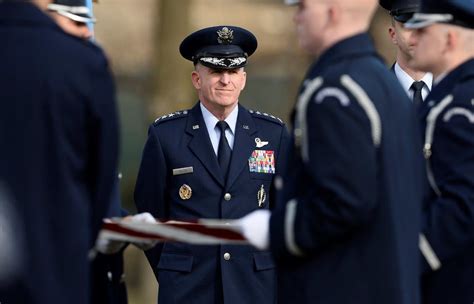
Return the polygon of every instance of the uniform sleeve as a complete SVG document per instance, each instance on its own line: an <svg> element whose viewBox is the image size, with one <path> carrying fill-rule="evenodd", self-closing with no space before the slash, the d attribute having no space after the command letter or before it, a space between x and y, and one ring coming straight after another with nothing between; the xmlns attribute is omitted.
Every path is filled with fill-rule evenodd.
<svg viewBox="0 0 474 304"><path fill-rule="evenodd" d="M119 144L119 132L118 117L115 96L115 89L112 77L109 71L105 57L102 56L101 64L98 64L89 76L91 83L91 106L92 118L90 121L90 132L91 142L89 146L90 150L91 163L90 170L90 187L92 190L92 203L91 207L92 217L91 223L92 229L92 247L102 224L102 219L107 216L111 203L116 180Z"/></svg>
<svg viewBox="0 0 474 304"><path fill-rule="evenodd" d="M318 251L329 244L348 237L370 221L377 204L376 197L376 148L373 138L375 124L371 124L371 119L378 115L372 102L365 96L363 103L339 84L332 85L328 82L311 96L306 108L307 134L307 159L303 161L304 175L297 178L302 189L296 193L295 197L287 203L285 207L275 212L271 219L271 245L277 254L303 255Z"/></svg>
<svg viewBox="0 0 474 304"><path fill-rule="evenodd" d="M271 196L270 204L270 209L275 209L277 204L276 200L278 193L279 189L276 188L281 188L281 184L283 181L282 175L288 171L289 161L288 162L289 153L291 145L291 140L289 132L285 125L284 127L283 125L281 133L279 146L278 153L276 161L276 168L275 177L272 183L270 190L270 198Z"/></svg>
<svg viewBox="0 0 474 304"><path fill-rule="evenodd" d="M433 145L439 155L430 162L431 168L433 169L435 181L439 188L440 194L427 204L423 212L423 231L425 236L432 248L434 253L441 262L448 260L461 253L474 243L474 116L473 107L453 106L445 111L442 117L438 117ZM429 271L429 266L423 258L423 271ZM438 176L435 172L443 167L442 176Z"/></svg>
<svg viewBox="0 0 474 304"><path fill-rule="evenodd" d="M162 219L168 218L168 208L165 203L166 175L167 169L164 154L158 137L155 133L153 125L151 126L148 133L148 138L143 153L135 189L134 196L136 206L139 213L144 212L150 212L155 218ZM157 278L157 267L163 246L160 242L158 245L146 252L147 257L152 268Z"/></svg>

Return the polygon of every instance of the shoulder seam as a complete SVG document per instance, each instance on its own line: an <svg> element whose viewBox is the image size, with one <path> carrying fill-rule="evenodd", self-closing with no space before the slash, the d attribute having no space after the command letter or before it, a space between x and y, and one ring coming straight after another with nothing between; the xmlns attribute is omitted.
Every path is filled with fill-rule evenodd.
<svg viewBox="0 0 474 304"><path fill-rule="evenodd" d="M185 111L179 111L173 112L169 114L164 115L159 117L154 120L153 125L155 125L165 121L173 120L178 118L185 117L187 116L188 112L188 110L183 110Z"/></svg>
<svg viewBox="0 0 474 304"><path fill-rule="evenodd" d="M281 125L285 124L284 123L283 120L278 117L275 116L264 112L259 111L255 111L250 109L247 111L253 116L259 118L265 119L269 121L277 123Z"/></svg>

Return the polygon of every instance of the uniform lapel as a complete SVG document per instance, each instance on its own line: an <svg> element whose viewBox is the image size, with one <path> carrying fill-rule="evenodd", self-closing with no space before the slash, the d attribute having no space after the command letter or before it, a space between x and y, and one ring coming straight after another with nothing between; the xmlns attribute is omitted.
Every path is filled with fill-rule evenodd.
<svg viewBox="0 0 474 304"><path fill-rule="evenodd" d="M186 132L191 135L191 138L188 147L192 152L200 161L213 178L223 187L224 185L224 178L219 167L215 153L212 147L205 123L202 117L202 113L198 102L198 104L191 109L187 122L186 128Z"/></svg>
<svg viewBox="0 0 474 304"><path fill-rule="evenodd" d="M236 127L235 130L235 137L232 155L227 183L227 188L230 188L241 172L247 165L248 159L255 148L255 139L252 135L257 132L257 130L252 117L247 109L239 105L239 109Z"/></svg>

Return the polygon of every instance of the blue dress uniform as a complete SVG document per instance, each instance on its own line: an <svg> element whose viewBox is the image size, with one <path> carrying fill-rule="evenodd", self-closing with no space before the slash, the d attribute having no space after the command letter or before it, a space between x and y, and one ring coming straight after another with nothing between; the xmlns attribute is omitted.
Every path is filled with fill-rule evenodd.
<svg viewBox="0 0 474 304"><path fill-rule="evenodd" d="M288 145L289 136L283 123L280 119L266 113L249 110L238 104L236 98L232 112L225 119L235 125L233 147L230 155L230 146L225 140L228 150L221 150L223 133L216 153L209 133L206 118L218 120L206 106L207 100L198 102L192 109L169 114L157 119L150 128L147 142L143 154L135 191L135 201L139 212L149 212L159 219L192 220L202 218L225 219L236 219L260 208L270 209L274 206L270 204L273 176L281 170ZM145 252L159 283L159 303L276 303L276 281L274 261L270 251L261 252L250 246L236 245L202 246L167 242ZM258 45L255 36L247 30L233 26L217 26L203 29L193 33L184 39L180 46L180 53L187 59L208 69L210 75L221 74L227 69L229 74L238 74ZM231 157L227 173L223 170L221 152ZM201 99L209 98L198 90Z"/></svg>
<svg viewBox="0 0 474 304"><path fill-rule="evenodd" d="M118 154L118 128L113 81L109 72L106 59L101 50L92 44L65 34L52 20L31 3L20 1L0 2L0 33L3 37L0 52L0 99L2 103L0 114L0 180L4 181L17 207L24 226L26 249L25 275L11 290L10 296L3 298L0 294L0 301L6 303L79 303L89 303L89 265L88 252L94 245L96 236L110 203Z"/></svg>
<svg viewBox="0 0 474 304"><path fill-rule="evenodd" d="M470 303L474 302L474 125L474 58L472 57L451 71L437 83L419 111L419 116L424 143L424 154L426 162L426 185L423 199L422 228L424 245L422 249L422 295L423 303L431 304ZM444 0L440 1L422 1L420 13L408 22L411 27L427 26L433 23L426 22L433 14L447 18L444 22L463 27L472 31L474 27L474 2L470 1Z"/></svg>
<svg viewBox="0 0 474 304"><path fill-rule="evenodd" d="M188 111L177 112L159 119L150 127L148 140L144 150L135 192L135 199L139 212L149 212L157 218L166 219L191 220L201 218L216 218L237 219L258 208L270 208L270 188L274 174L268 173L251 172L249 165L250 159L255 150L272 152L275 160L274 166L277 173L283 160L281 156L288 138L284 125L281 121L266 114L249 110L239 105L234 147L227 181L223 179L219 169L217 159L212 147L199 104ZM260 252L249 246L224 245L218 246L199 246L177 243L163 243L146 252L159 283L159 303L276 303L275 294L276 281L273 257L268 251ZM186 187L192 191L190 197L180 197L180 190ZM267 196L259 207L258 192ZM264 147L257 148L256 139L267 142Z"/></svg>
<svg viewBox="0 0 474 304"><path fill-rule="evenodd" d="M435 87L419 112L424 133L427 183L424 199L422 227L424 235L432 251L422 258L422 275L423 299L425 303L457 303L472 302L474 297L474 224L474 93L474 58L455 69Z"/></svg>
<svg viewBox="0 0 474 304"><path fill-rule="evenodd" d="M94 259L91 263L91 299L90 303L95 304L125 304L128 302L124 270L124 259L123 254L126 247L123 247L118 253L112 254L105 254L97 253ZM120 176L116 181L111 202L110 208L106 216L107 218L118 217L124 217L128 215L128 212L120 207L121 205L119 186Z"/></svg>
<svg viewBox="0 0 474 304"><path fill-rule="evenodd" d="M309 70L300 92L295 110L293 139L295 145L288 159L290 171L278 183L278 204L270 220L270 245L277 261L279 284L279 303L355 303L394 304L419 303L418 265L418 239L421 198L420 188L422 163L414 109L394 76L377 56L368 34L360 34L340 41L325 51Z"/></svg>

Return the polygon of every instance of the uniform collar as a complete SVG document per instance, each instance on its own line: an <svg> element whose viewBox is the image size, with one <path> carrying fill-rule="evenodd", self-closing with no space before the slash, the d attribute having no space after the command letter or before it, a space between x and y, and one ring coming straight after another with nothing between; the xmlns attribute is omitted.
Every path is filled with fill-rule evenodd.
<svg viewBox="0 0 474 304"><path fill-rule="evenodd" d="M211 130L214 131L216 124L219 120L200 102L200 106L204 121L208 130L209 134L211 134ZM229 126L229 127L231 131L235 136L235 131L239 110L239 106L237 105L228 116L225 120Z"/></svg>
<svg viewBox="0 0 474 304"><path fill-rule="evenodd" d="M451 92L455 85L460 82L467 78L474 78L474 59L470 59L457 67L440 80L433 88L432 93L435 94L442 94L447 92Z"/></svg>
<svg viewBox="0 0 474 304"><path fill-rule="evenodd" d="M7 1L5 2L0 2L0 19L3 23L7 23L18 24L18 22L30 24L36 26L47 26L60 29L53 20L32 3L21 1Z"/></svg>
<svg viewBox="0 0 474 304"><path fill-rule="evenodd" d="M397 62L394 67L394 70L399 81L401 85L406 92L410 92L409 91L412 85L415 80L407 73L403 70ZM421 80L422 81L423 81L425 85L428 89L428 91L431 91L432 87L433 77L431 73L426 73Z"/></svg>
<svg viewBox="0 0 474 304"><path fill-rule="evenodd" d="M371 37L366 33L360 33L342 40L338 42L325 51L319 58L316 63L316 65L325 65L338 60L343 57L352 57L352 58L361 56L372 55L378 56L374 47Z"/></svg>

